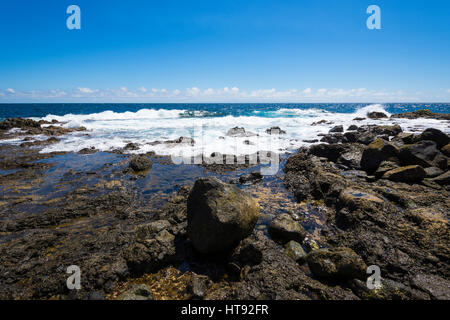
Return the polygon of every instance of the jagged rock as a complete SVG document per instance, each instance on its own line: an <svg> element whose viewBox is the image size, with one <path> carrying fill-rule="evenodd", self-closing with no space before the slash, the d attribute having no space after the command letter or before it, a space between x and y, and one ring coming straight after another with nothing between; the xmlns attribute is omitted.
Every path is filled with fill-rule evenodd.
<svg viewBox="0 0 450 320"><path fill-rule="evenodd" d="M432 141L419 141L418 143L411 145L406 145L400 148L399 157L403 165L419 165L425 168L428 167L434 166L433 160L439 153L436 147L436 143Z"/></svg>
<svg viewBox="0 0 450 320"><path fill-rule="evenodd" d="M402 128L398 125L386 125L384 126L376 126L371 129L372 132L378 135L396 136L397 135L403 132Z"/></svg>
<svg viewBox="0 0 450 320"><path fill-rule="evenodd" d="M429 178L434 178L443 174L445 172L439 168L435 167L424 168L426 175L426 177Z"/></svg>
<svg viewBox="0 0 450 320"><path fill-rule="evenodd" d="M397 182L413 183L420 182L426 177L426 172L421 166L417 165L412 165L410 166L402 167L395 169L389 171L384 174L382 178Z"/></svg>
<svg viewBox="0 0 450 320"><path fill-rule="evenodd" d="M258 203L247 193L233 185L225 184L214 178L203 178L196 181L188 199L187 205L188 233L194 247L198 251L202 253L211 253L224 251L231 248L250 234L255 226L259 216L260 209Z"/></svg>
<svg viewBox="0 0 450 320"><path fill-rule="evenodd" d="M435 178L431 179L434 182L439 184L440 185L449 185L450 183L450 171L447 171L447 172Z"/></svg>
<svg viewBox="0 0 450 320"><path fill-rule="evenodd" d="M350 131L354 131L358 130L358 126L356 125L350 125L348 129L346 130Z"/></svg>
<svg viewBox="0 0 450 320"><path fill-rule="evenodd" d="M423 274L417 274L411 281L412 286L429 294L433 299L442 300L450 300L450 281L443 278L435 275Z"/></svg>
<svg viewBox="0 0 450 320"><path fill-rule="evenodd" d="M364 262L351 248L339 247L338 248L328 249L321 249L313 251L305 257L309 267L313 274L318 277L336 281L345 281L351 279L366 279L366 265Z"/></svg>
<svg viewBox="0 0 450 320"><path fill-rule="evenodd" d="M376 138L376 136L374 133L370 132L363 132L358 138L357 142L362 143L360 144L368 145L373 142Z"/></svg>
<svg viewBox="0 0 450 320"><path fill-rule="evenodd" d="M226 136L233 137L246 137L255 136L255 134L250 132L248 132L242 127L234 127L227 132Z"/></svg>
<svg viewBox="0 0 450 320"><path fill-rule="evenodd" d="M446 113L435 113L427 109L423 109L416 111L412 112L408 112L397 114L392 115L391 118L405 118L410 119L425 118L443 120L450 120L450 114Z"/></svg>
<svg viewBox="0 0 450 320"><path fill-rule="evenodd" d="M353 143L358 141L358 139L360 136L360 134L356 131L350 131L352 132L348 132L344 133L343 142Z"/></svg>
<svg viewBox="0 0 450 320"><path fill-rule="evenodd" d="M282 130L280 127L276 126L274 127L272 127L266 130L266 133L271 135L274 134L286 134L286 131Z"/></svg>
<svg viewBox="0 0 450 320"><path fill-rule="evenodd" d="M131 157L129 165L131 169L137 172L143 171L151 169L151 168L153 164L152 162L147 156L143 155L138 155Z"/></svg>
<svg viewBox="0 0 450 320"><path fill-rule="evenodd" d="M383 161L380 165L375 173L374 172L375 176L379 178L383 176L386 172L399 168L399 166L397 163L390 161Z"/></svg>
<svg viewBox="0 0 450 320"><path fill-rule="evenodd" d="M323 157L328 159L331 161L336 162L336 161L342 153L346 150L344 146L340 144L317 144L319 145L314 145L310 148L309 152L313 155L317 156L318 157Z"/></svg>
<svg viewBox="0 0 450 320"><path fill-rule="evenodd" d="M398 148L386 141L379 138L371 143L364 151L362 155L361 162L361 168L367 172L371 173L375 172L383 161L394 159L398 156L399 152Z"/></svg>
<svg viewBox="0 0 450 320"><path fill-rule="evenodd" d="M329 130L329 133L339 133L344 132L344 129L342 125L337 125L339 126L336 126Z"/></svg>
<svg viewBox="0 0 450 320"><path fill-rule="evenodd" d="M381 112L371 112L367 114L368 118L373 119L375 119L388 118L388 117L385 113Z"/></svg>
<svg viewBox="0 0 450 320"><path fill-rule="evenodd" d="M335 144L343 141L343 135L339 133L335 133L337 134L330 134L324 135L320 141L323 142L331 144Z"/></svg>
<svg viewBox="0 0 450 320"><path fill-rule="evenodd" d="M279 242L284 243L288 242L292 240L297 242L302 243L306 235L306 232L303 227L288 214L281 214L276 217L272 221L269 226L269 233L273 239Z"/></svg>
<svg viewBox="0 0 450 320"><path fill-rule="evenodd" d="M124 148L124 150L130 150L132 151L139 150L139 145L135 143L128 143Z"/></svg>
<svg viewBox="0 0 450 320"><path fill-rule="evenodd" d="M362 147L358 147L361 145L350 145L350 147L347 151L340 155L336 162L336 163L341 164L348 168L353 169L359 169L362 156L362 151L363 153Z"/></svg>
<svg viewBox="0 0 450 320"><path fill-rule="evenodd" d="M437 129L431 128L424 130L424 132L417 138L421 141L434 141L436 144L438 149L440 149L446 145L450 143L450 139L446 134L441 131Z"/></svg>

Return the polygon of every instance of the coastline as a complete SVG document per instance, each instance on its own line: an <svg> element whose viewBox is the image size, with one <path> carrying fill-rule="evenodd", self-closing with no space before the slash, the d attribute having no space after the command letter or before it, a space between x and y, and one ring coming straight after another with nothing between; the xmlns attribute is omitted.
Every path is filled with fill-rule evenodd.
<svg viewBox="0 0 450 320"><path fill-rule="evenodd" d="M147 153L144 157L149 160L139 172L130 167L132 144L108 153L94 149L83 149L77 153L64 152L40 153L38 148L58 142L58 138L72 132L83 133L83 128L61 128L57 122L40 122L16 119L3 124L0 138L20 138L23 132L17 131L11 135L9 130L19 127L29 135L43 135L47 138L23 141L18 145L1 144L1 198L0 254L4 260L0 272L0 298L43 299L119 299L139 296L135 287L140 284L155 299L449 299L449 262L448 214L450 206L448 135L434 130L407 134L395 124L366 126L355 120L353 131L334 123L333 132L316 137L318 141L282 157L279 175L262 178L252 173L260 171L260 164L246 164L238 166L174 165L169 156ZM202 255L193 248L187 232L186 206L192 186L197 179L212 176L238 187L260 202L261 212L254 231L226 254ZM306 236L299 247L284 239L274 240L270 231L273 220L284 214L305 229ZM367 290L356 267L361 260L367 265L377 265L381 267L384 287L376 292ZM322 260L343 255L356 271L344 277L338 272L324 272ZM79 265L83 272L82 291L69 291L65 286L67 265ZM410 119L433 118L448 122L450 115L417 112L392 116ZM183 139L169 143L187 143Z"/></svg>

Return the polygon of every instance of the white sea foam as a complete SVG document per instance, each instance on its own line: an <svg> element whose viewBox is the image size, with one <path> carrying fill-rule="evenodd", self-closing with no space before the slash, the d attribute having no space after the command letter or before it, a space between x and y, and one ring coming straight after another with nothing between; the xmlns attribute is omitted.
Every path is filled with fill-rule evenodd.
<svg viewBox="0 0 450 320"><path fill-rule="evenodd" d="M449 122L431 119L418 119L414 120L402 119L386 119L376 120L368 119L357 122L352 119L359 117L366 117L369 112L374 111L383 112L390 115L381 105L375 104L359 109L353 113L335 113L316 108L312 109L281 109L274 111L254 111L252 116L236 116L214 117L213 113L200 111L143 109L136 112L129 112L119 113L108 111L93 114L79 115L68 114L63 116L49 115L42 119L49 121L55 119L63 123L64 127L76 127L83 126L87 128L88 137L83 133L76 133L67 135L58 143L45 147L41 152L66 151L78 151L84 148L94 147L103 151L109 151L123 147L131 141L140 144L140 150L129 152L142 153L152 151L162 155L196 155L200 154L209 155L214 152L218 152L230 154L250 154L260 150L279 152L290 152L305 144L304 140L318 139L317 135L321 133L328 133L331 127L342 124L345 129L352 124L392 124L397 123L402 126L404 131L421 131L432 126L450 134ZM194 146L187 145L163 144L154 145L149 143L156 141L174 140L182 136L193 137L196 142ZM257 136L235 138L225 136L228 130L236 126L243 127L248 131L257 134ZM286 135L272 136L267 134L265 130L276 125L286 131ZM312 123L321 120L325 120L329 123L311 126ZM248 140L249 144L244 143Z"/></svg>

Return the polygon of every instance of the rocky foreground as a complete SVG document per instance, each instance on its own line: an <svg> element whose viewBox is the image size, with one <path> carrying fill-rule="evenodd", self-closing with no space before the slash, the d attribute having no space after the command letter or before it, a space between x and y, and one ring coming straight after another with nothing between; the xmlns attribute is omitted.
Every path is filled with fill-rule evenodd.
<svg viewBox="0 0 450 320"><path fill-rule="evenodd" d="M63 171L50 198L47 191L46 177L53 169L51 162L41 161L61 154L40 154L34 148L48 140L25 141L19 146L2 145L0 152L0 169L14 171L0 177L0 187L4 195L0 200L0 299L347 299L450 299L450 236L448 228L450 201L450 136L432 127L418 134L402 132L402 128L394 123L390 125L359 126L356 118L355 123L349 129L338 125L320 139L322 143L302 148L286 160L280 180L302 208L313 208L323 213L326 221L317 228L309 228L307 222L312 211L295 212L287 210L268 217L251 191L266 179L256 172L250 172L235 179L222 178L222 169L217 177L201 177L192 184L182 186L160 207L143 198L138 185L143 176L152 176L154 164L168 165L167 160L148 155L128 157L124 155L92 172ZM47 122L45 127L31 120L15 119L0 122L0 138L10 136L10 130L15 128L55 137L67 133ZM66 267L78 265L82 272L82 290L68 290ZM366 287L367 267L373 265L380 267L383 287L373 290ZM432 117L446 121L449 116L421 111L393 116L393 122L396 118ZM386 118L381 114L368 114L373 118ZM250 185L245 191L238 184ZM250 167L239 165L234 170Z"/></svg>

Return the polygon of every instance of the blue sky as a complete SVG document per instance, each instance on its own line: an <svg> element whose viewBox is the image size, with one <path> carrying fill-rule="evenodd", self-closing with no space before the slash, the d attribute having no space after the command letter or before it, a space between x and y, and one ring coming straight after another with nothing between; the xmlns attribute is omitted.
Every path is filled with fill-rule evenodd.
<svg viewBox="0 0 450 320"><path fill-rule="evenodd" d="M2 0L0 7L0 102L213 102L217 101L278 102L345 102L450 101L450 1L396 0L351 1L347 0L275 0L183 1L51 0ZM68 30L66 26L66 8L73 3L81 8L81 30ZM368 30L366 8L373 3L381 8L382 30Z"/></svg>

